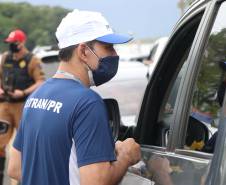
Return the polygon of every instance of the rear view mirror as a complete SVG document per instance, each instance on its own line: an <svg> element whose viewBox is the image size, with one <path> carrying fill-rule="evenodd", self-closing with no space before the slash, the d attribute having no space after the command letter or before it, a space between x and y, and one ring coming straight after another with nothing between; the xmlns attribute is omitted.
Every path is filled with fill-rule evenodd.
<svg viewBox="0 0 226 185"><path fill-rule="evenodd" d="M120 125L120 113L118 103L115 99L103 99L103 100L105 103L108 114L110 127L112 130L114 140L115 142L118 138Z"/></svg>

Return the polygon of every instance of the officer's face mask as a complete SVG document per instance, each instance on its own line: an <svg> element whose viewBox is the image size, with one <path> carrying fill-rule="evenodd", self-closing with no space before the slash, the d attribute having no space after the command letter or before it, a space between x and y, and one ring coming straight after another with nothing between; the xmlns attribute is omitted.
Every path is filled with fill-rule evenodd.
<svg viewBox="0 0 226 185"><path fill-rule="evenodd" d="M9 46L9 50L13 53L18 53L20 50L18 47L19 44L17 43L10 43Z"/></svg>
<svg viewBox="0 0 226 185"><path fill-rule="evenodd" d="M91 49L87 46L90 51L98 58L99 64L97 69L93 70L89 67L88 76L89 74L89 79L91 84L89 85L94 86L98 86L103 84L107 82L113 78L116 74L118 69L119 56L109 56L101 58L97 56L97 54Z"/></svg>

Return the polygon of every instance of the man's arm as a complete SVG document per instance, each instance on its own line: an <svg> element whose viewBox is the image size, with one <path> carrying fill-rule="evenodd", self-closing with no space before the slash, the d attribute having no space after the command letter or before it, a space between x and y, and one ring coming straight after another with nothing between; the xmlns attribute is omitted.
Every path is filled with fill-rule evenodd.
<svg viewBox="0 0 226 185"><path fill-rule="evenodd" d="M7 52L3 53L3 54L1 58L0 65L0 98L3 98L4 91L2 87L2 77L3 69L2 68L3 64L5 61L7 54Z"/></svg>
<svg viewBox="0 0 226 185"><path fill-rule="evenodd" d="M9 161L8 168L7 172L10 177L17 180L18 181L22 180L21 179L21 152L16 149L13 146L10 152L10 156Z"/></svg>
<svg viewBox="0 0 226 185"><path fill-rule="evenodd" d="M141 154L140 153L140 148L138 144L132 139L128 139L123 142L118 141L115 146L117 158L118 159L114 162L106 162L96 163L80 167L80 181L81 185L115 185L119 183L122 179L126 172L129 166L130 166L138 162L140 159Z"/></svg>

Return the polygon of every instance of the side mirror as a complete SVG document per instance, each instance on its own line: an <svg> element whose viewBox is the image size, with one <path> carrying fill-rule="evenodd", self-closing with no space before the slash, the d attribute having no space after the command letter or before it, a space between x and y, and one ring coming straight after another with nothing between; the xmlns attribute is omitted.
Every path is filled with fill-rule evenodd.
<svg viewBox="0 0 226 185"><path fill-rule="evenodd" d="M201 146L201 145L205 144L208 140L209 136L209 132L207 126L203 123L197 119L191 116L189 118L189 122L187 130L186 141L186 145L190 147L192 149L196 150L200 150L203 146ZM200 148L198 147L202 147Z"/></svg>
<svg viewBox="0 0 226 185"><path fill-rule="evenodd" d="M112 130L114 141L116 141L118 139L120 126L120 113L118 103L115 99L103 99L103 100L105 103L107 109L109 120L110 127Z"/></svg>

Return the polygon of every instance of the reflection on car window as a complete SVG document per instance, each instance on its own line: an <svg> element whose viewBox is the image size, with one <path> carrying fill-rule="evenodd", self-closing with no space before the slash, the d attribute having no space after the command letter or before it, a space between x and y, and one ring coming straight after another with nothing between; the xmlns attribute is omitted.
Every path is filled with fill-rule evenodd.
<svg viewBox="0 0 226 185"><path fill-rule="evenodd" d="M192 143L190 143L190 148L195 150L199 150L213 154L215 142L217 137L217 130L221 108L225 91L226 83L226 45L226 24L225 20L226 18L225 14L226 10L226 4L224 3L221 7L211 32L208 43L202 58L202 62L201 67L196 84L192 101L191 114L189 114L201 124L207 128L208 138L205 138L204 129L195 136L193 131L193 137L194 139ZM194 129L198 129L195 126Z"/></svg>
<svg viewBox="0 0 226 185"><path fill-rule="evenodd" d="M216 101L217 101L219 106L222 110L223 101L225 92L226 80L226 66L225 68L226 57L226 13L225 15L226 9L226 2L223 2L220 8L214 25L212 30L207 49L208 53L207 57L210 64L214 63L214 62L219 64L220 65L221 73L219 74L219 78L220 80L218 84L217 95L218 95ZM217 184L222 185L226 184L226 159L225 161L226 153L226 136L224 131L224 136L223 134L220 141L224 143L219 143L216 145L224 148L223 152L222 154L219 150L216 154L216 158L221 161L219 163L220 166L216 166L216 168L218 168L213 170L219 175L217 180L218 180ZM219 114L219 109L217 110L218 106L213 106L213 107L206 109L212 111L213 115L211 115L215 122L218 122ZM225 105L224 104L224 109L222 112L221 119L220 126L222 126L221 128L225 127L226 113L225 109ZM211 76L217 76L215 69L211 72ZM214 141L212 147L216 146ZM222 128L219 132L223 132Z"/></svg>

